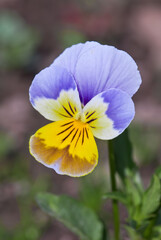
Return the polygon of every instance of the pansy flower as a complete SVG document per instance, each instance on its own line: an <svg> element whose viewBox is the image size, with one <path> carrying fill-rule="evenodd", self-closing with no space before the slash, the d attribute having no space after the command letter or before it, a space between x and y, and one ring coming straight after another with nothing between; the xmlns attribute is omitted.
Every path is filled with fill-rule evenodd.
<svg viewBox="0 0 161 240"><path fill-rule="evenodd" d="M96 143L94 137L105 140L113 139L123 132L128 126L134 117L135 113L134 105L131 98L138 89L141 82L141 78L135 62L126 52L119 50L114 47L106 45L102 45L96 42L87 42L78 44L66 49L50 66L46 68L36 75L32 83L29 91L30 95L30 100L34 108L47 119L53 122L39 129L30 139L30 151L36 160L48 167L54 169L57 173L77 177L85 175L91 172L96 167L98 160L98 152Z"/></svg>

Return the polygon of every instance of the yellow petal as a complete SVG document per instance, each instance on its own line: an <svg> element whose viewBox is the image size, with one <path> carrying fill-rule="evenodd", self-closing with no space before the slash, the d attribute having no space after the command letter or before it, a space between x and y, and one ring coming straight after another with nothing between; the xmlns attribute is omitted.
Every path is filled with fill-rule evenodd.
<svg viewBox="0 0 161 240"><path fill-rule="evenodd" d="M76 177L85 175L89 173L94 169L97 164L98 160L98 152L96 144L92 133L88 124L82 122L73 118L63 121L58 121L47 125L38 130L30 139L30 151L34 158L46 166L54 169L58 173Z"/></svg>

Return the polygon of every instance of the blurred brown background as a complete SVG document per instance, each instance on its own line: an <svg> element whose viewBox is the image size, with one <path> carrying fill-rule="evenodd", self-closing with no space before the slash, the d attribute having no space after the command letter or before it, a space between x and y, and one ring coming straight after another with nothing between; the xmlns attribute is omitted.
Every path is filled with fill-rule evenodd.
<svg viewBox="0 0 161 240"><path fill-rule="evenodd" d="M78 179L58 175L53 171L42 166L31 157L28 151L28 141L30 136L40 127L49 122L33 109L29 102L28 95L28 90L34 75L47 66L67 47L76 43L94 40L104 44L113 45L120 49L127 51L137 62L143 81L141 88L134 98L136 106L136 117L130 127L130 134L134 147L134 156L146 185L156 166L161 163L161 45L161 2L154 0L79 0L0 0L0 239L11 240L65 240L77 238L58 222L51 219L38 208L34 199L37 192L44 191L67 194L81 199L84 203L98 211L101 207L101 195L108 187L108 166L106 158L106 142L97 142L101 149L99 165L91 175ZM110 213L106 212L105 217L110 218Z"/></svg>

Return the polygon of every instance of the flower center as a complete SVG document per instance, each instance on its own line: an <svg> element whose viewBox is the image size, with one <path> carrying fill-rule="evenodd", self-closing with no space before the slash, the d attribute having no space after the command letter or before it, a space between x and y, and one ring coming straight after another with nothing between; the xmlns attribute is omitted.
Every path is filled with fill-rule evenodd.
<svg viewBox="0 0 161 240"><path fill-rule="evenodd" d="M74 117L75 119L80 121L84 123L86 122L86 120L84 112L80 111L82 112L78 112Z"/></svg>

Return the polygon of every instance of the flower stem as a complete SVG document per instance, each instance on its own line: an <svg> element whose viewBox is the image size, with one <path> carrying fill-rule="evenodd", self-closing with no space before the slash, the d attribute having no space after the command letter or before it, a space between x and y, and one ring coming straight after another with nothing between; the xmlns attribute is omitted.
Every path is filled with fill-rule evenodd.
<svg viewBox="0 0 161 240"><path fill-rule="evenodd" d="M112 191L116 191L117 189L115 175L116 171L115 164L115 159L114 155L113 144L111 140L109 141L108 142L108 149L109 161L110 175L111 185L111 189ZM118 201L116 200L112 200L113 217L114 225L114 234L115 240L120 240L120 223L119 212Z"/></svg>

